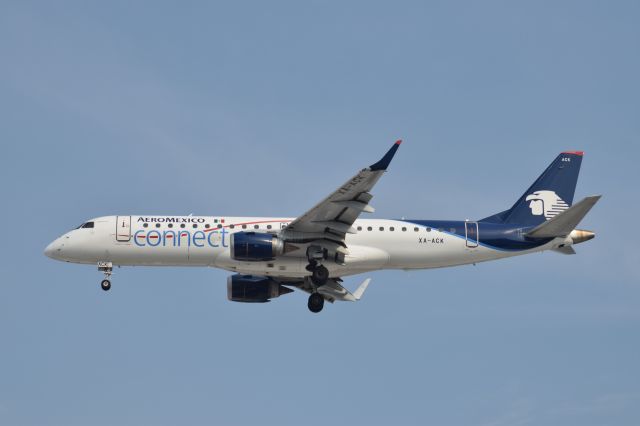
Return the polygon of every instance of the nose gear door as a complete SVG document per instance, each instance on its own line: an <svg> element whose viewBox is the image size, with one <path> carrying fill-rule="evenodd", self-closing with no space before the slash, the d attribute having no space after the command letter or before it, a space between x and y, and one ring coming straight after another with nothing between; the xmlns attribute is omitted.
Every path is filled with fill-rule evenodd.
<svg viewBox="0 0 640 426"><path fill-rule="evenodd" d="M116 240L119 242L129 242L131 239L131 216L117 216L116 225Z"/></svg>
<svg viewBox="0 0 640 426"><path fill-rule="evenodd" d="M465 222L465 228L466 246L470 248L474 248L478 247L479 242L478 229L478 222Z"/></svg>

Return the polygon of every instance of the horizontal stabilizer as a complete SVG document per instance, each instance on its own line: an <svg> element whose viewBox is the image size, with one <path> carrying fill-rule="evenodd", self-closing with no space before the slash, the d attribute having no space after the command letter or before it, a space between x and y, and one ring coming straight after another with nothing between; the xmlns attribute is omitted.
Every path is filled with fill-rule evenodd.
<svg viewBox="0 0 640 426"><path fill-rule="evenodd" d="M530 238L545 238L564 237L569 235L597 202L601 197L600 195L587 197L538 226L525 235Z"/></svg>
<svg viewBox="0 0 640 426"><path fill-rule="evenodd" d="M362 282L358 288L352 293L350 292L335 280L329 280L325 285L318 287L317 291L330 301L338 300L343 301L350 301L354 302L360 300L372 279L368 278Z"/></svg>
<svg viewBox="0 0 640 426"><path fill-rule="evenodd" d="M360 300L362 296L366 290L372 279L368 278L353 292L353 295L356 300Z"/></svg>
<svg viewBox="0 0 640 426"><path fill-rule="evenodd" d="M555 252L566 255L575 255L576 253L576 251L570 246L564 246L553 249L551 249Z"/></svg>

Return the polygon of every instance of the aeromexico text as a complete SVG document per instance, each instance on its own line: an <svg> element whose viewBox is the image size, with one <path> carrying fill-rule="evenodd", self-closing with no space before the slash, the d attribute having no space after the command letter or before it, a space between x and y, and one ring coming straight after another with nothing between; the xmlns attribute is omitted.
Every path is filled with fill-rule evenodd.
<svg viewBox="0 0 640 426"><path fill-rule="evenodd" d="M204 230L174 229L163 230L153 229L147 230L145 229L135 232L133 238L136 245L140 247L144 247L148 246L153 247L211 247L215 248L222 247L228 247L228 239L229 231L223 228L208 228ZM150 223L190 223L195 224L207 222L205 218L197 217L139 217L137 222Z"/></svg>
<svg viewBox="0 0 640 426"><path fill-rule="evenodd" d="M145 222L150 223L158 222L171 223L204 223L206 218L190 217L139 217L137 222Z"/></svg>

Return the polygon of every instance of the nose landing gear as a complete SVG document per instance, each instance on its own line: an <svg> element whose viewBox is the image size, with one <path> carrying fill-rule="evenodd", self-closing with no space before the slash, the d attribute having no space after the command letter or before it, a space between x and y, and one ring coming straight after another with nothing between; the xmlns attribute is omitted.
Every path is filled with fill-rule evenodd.
<svg viewBox="0 0 640 426"><path fill-rule="evenodd" d="M110 280L106 279L105 279L101 281L101 287L104 291L108 291L111 287L111 283Z"/></svg>
<svg viewBox="0 0 640 426"><path fill-rule="evenodd" d="M111 283L110 279L112 272L113 267L112 262L98 262L98 270L104 273L104 278L101 282L101 286L102 290L107 291L111 289Z"/></svg>

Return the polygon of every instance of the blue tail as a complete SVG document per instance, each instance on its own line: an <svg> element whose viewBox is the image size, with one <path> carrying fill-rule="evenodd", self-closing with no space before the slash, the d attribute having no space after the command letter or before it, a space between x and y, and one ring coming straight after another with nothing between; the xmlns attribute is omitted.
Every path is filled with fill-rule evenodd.
<svg viewBox="0 0 640 426"><path fill-rule="evenodd" d="M481 221L487 222L517 224L523 226L536 226L552 218L572 205L583 154L581 151L571 151L560 154L510 209L486 218Z"/></svg>

